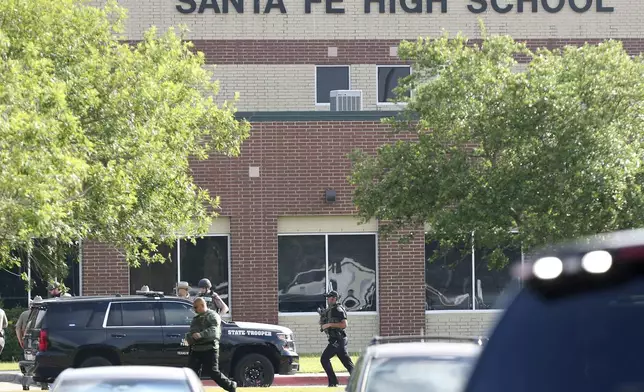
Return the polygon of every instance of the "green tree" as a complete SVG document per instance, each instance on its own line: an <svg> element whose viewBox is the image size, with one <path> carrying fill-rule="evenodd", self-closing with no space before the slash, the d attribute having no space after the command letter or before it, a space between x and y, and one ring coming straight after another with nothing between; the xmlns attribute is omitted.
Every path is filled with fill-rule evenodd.
<svg viewBox="0 0 644 392"><path fill-rule="evenodd" d="M33 237L45 241L51 255L80 238L108 242L123 250L129 262L136 265L141 260L160 261L161 257L152 254L158 243L172 241L179 233L203 234L216 214L219 200L194 183L189 166L190 161L206 159L211 152L235 157L249 134L249 123L235 119L233 103L216 104L213 97L218 93L218 84L204 67L204 54L193 52L192 45L172 29L160 35L152 28L137 45L124 44L122 33L126 12L112 0L103 8L93 7L77 0L0 0L0 256L4 264L16 262L14 250L31 248ZM65 266L61 257L53 257L47 265L35 266L50 272Z"/></svg>
<svg viewBox="0 0 644 392"><path fill-rule="evenodd" d="M398 89L399 100L408 104L399 117L385 119L399 133L412 133L413 137L380 147L374 156L356 150L352 156L354 167L349 181L356 186L354 199L363 218L385 220L384 233L429 223L429 237L447 247L460 243L469 243L473 231L477 245L492 249L502 244L515 245L520 242L527 248L578 236L640 226L644 223L643 182L644 68L641 56L631 58L617 41L553 51L543 50L532 52L508 36L488 36L484 30L481 45L473 45L462 35L404 42L400 45L399 56L412 62L413 73L402 81ZM517 68L516 56L528 57L531 61L523 71ZM498 262L504 261L499 252L493 252ZM510 230L518 230L518 235L511 235ZM414 91L408 98L402 93Z"/></svg>

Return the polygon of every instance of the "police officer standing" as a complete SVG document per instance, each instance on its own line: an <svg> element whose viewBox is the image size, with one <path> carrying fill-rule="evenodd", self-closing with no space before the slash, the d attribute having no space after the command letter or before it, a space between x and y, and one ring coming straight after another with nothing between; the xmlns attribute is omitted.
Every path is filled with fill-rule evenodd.
<svg viewBox="0 0 644 392"><path fill-rule="evenodd" d="M212 285L209 279L203 277L198 283L199 292L198 297L202 298L206 301L208 308L209 308L215 311L220 315L226 314L229 310L228 306L225 304L221 298L216 292L212 291Z"/></svg>
<svg viewBox="0 0 644 392"><path fill-rule="evenodd" d="M63 293L61 289L61 284L56 281L54 281L49 283L47 287L48 295L49 298L56 298L60 297Z"/></svg>
<svg viewBox="0 0 644 392"><path fill-rule="evenodd" d="M324 295L327 299L328 306L327 313L327 322L320 327L328 334L328 344L321 356L320 361L327 375L329 387L333 387L338 386L338 380L330 361L332 357L337 355L341 362L350 374L353 371L354 365L352 360L347 351L348 339L345 330L348 324L347 317L347 313L343 306L337 303L339 295L336 291L332 291Z"/></svg>
<svg viewBox="0 0 644 392"><path fill-rule="evenodd" d="M24 335L26 331L26 326L29 315L34 304L40 303L42 300L42 296L36 296L33 300L29 300L29 308L21 313L15 325L16 336L20 345L20 347L24 348Z"/></svg>
<svg viewBox="0 0 644 392"><path fill-rule="evenodd" d="M190 296L189 291L190 287L189 283L185 281L182 281L177 283L177 296L181 298L187 299L192 301L195 299Z"/></svg>
<svg viewBox="0 0 644 392"><path fill-rule="evenodd" d="M189 367L198 375L201 369L211 369L211 377L217 384L227 391L232 392L236 391L237 384L219 371L219 343L221 336L221 319L218 313L213 310L207 308L206 302L203 297L199 297L194 300L193 306L197 315L193 319L190 326L190 330L186 335L186 341L190 347L189 362Z"/></svg>

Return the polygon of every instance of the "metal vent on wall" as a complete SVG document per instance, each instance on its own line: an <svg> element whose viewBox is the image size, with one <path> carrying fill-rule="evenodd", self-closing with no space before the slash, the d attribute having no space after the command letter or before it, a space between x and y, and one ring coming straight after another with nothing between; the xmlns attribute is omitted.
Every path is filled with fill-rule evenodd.
<svg viewBox="0 0 644 392"><path fill-rule="evenodd" d="M330 93L330 111L362 111L362 90L331 90Z"/></svg>

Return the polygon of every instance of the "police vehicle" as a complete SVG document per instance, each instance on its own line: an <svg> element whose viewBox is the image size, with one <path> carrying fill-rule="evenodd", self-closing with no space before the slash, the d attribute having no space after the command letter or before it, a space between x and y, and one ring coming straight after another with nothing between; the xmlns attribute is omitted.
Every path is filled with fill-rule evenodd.
<svg viewBox="0 0 644 392"><path fill-rule="evenodd" d="M194 314L193 303L189 300L172 296L165 296L160 292L137 292L137 295L57 298L46 300L34 305L27 322L24 353L25 359L19 363L26 380L29 376L37 383L51 383L64 369L71 368L120 365L141 365L187 367L189 350L185 337ZM299 357L296 350L293 334L290 329L276 325L242 322L227 322L222 320L222 334L220 344L220 369L235 380L239 386L271 386L275 374L292 374L299 370ZM28 389L28 383L23 383L23 389ZM208 374L201 374L201 378L208 378Z"/></svg>
<svg viewBox="0 0 644 392"><path fill-rule="evenodd" d="M644 347L644 230L632 230L599 235L543 249L537 252L532 262L515 264L515 275L522 283L494 328L468 382L465 392L564 392L574 391L595 392L644 391L644 375L642 371Z"/></svg>
<svg viewBox="0 0 644 392"><path fill-rule="evenodd" d="M432 392L436 391L449 392L460 392L466 381L476 358L485 342L485 338L469 338L426 336L393 336L391 337L375 337L360 356L349 379L345 392L382 392L399 391Z"/></svg>

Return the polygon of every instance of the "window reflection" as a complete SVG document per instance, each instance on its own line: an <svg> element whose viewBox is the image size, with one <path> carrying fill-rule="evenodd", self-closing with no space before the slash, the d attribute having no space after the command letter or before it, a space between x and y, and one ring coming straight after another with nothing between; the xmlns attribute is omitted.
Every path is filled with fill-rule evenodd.
<svg viewBox="0 0 644 392"><path fill-rule="evenodd" d="M510 261L500 268L496 266L490 266L488 257L494 249L476 249L475 258L476 300L476 309L495 309L499 308L499 299L508 286L512 279L511 275L510 266L521 258L521 251L520 247L509 247L504 249L504 254Z"/></svg>
<svg viewBox="0 0 644 392"><path fill-rule="evenodd" d="M279 236L278 241L278 280L279 312L312 312L324 303L325 282L326 278L325 266L326 262L325 251L325 236L321 235Z"/></svg>
<svg viewBox="0 0 644 392"><path fill-rule="evenodd" d="M376 311L376 236L372 234L362 235L284 235L278 237L279 312L312 312L325 303L323 293L330 290L337 290L341 296L341 302L349 311ZM328 247L328 267L326 250Z"/></svg>
<svg viewBox="0 0 644 392"><path fill-rule="evenodd" d="M426 310L472 309L472 271L471 252L467 252L467 244L458 248L450 249L445 253L436 240L425 245L425 254ZM441 252L442 256L431 262L434 252Z"/></svg>
<svg viewBox="0 0 644 392"><path fill-rule="evenodd" d="M336 290L341 296L341 302L348 311L376 311L376 244L374 235L329 235L328 237L329 267L328 265L330 290Z"/></svg>
<svg viewBox="0 0 644 392"><path fill-rule="evenodd" d="M200 280L205 277L211 281L213 288L220 296L225 303L230 306L229 297L229 273L228 236L209 236L207 237L197 238L195 244L188 240L180 240L180 258L181 280L186 281L192 286L191 293L196 294L198 290L197 285Z"/></svg>
<svg viewBox="0 0 644 392"><path fill-rule="evenodd" d="M162 244L157 247L157 251L166 258L165 263L149 263L141 262L139 267L130 267L130 291L132 295L143 286L146 285L153 291L161 291L167 294L173 293L177 280L178 275L177 266L177 252L175 244L171 245Z"/></svg>

